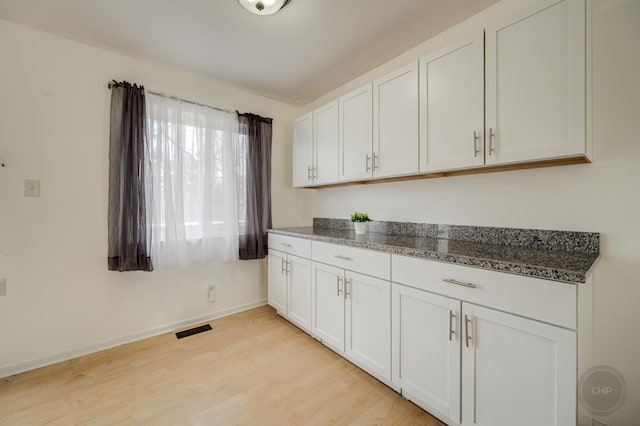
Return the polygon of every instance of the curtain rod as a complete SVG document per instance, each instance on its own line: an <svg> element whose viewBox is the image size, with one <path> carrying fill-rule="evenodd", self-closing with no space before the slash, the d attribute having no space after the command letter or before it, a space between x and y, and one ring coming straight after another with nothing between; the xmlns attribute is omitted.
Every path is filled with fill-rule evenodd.
<svg viewBox="0 0 640 426"><path fill-rule="evenodd" d="M189 100L173 95L168 95L163 93L150 90L147 90L148 93L165 98L176 100L187 103L204 107L213 109L219 111L229 113L238 114L238 111L233 111L220 108L196 102ZM108 89L110 89L118 83L114 81L108 83Z"/></svg>

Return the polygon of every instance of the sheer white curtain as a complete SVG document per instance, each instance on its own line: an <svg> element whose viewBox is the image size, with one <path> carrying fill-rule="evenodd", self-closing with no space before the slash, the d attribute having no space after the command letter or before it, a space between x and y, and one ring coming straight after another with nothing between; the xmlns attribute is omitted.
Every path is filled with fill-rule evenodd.
<svg viewBox="0 0 640 426"><path fill-rule="evenodd" d="M156 268L181 267L196 263L233 260L238 258L239 231L237 179L237 145L238 115L151 94L147 94L148 139L150 147L151 171L147 180L152 188L150 226L152 234L152 259Z"/></svg>

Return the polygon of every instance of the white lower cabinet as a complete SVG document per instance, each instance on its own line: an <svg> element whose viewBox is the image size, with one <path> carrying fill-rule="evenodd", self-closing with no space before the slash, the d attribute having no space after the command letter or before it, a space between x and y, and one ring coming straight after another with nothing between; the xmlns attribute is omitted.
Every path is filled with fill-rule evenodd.
<svg viewBox="0 0 640 426"><path fill-rule="evenodd" d="M275 308L280 314L307 331L311 332L311 260L273 250L269 250L269 259L268 304Z"/></svg>
<svg viewBox="0 0 640 426"><path fill-rule="evenodd" d="M269 248L268 263L268 304L275 308L278 313L308 332L311 332L311 261L307 258L292 254L291 252L306 256L310 256L310 241L302 239L280 236L269 235L269 246L280 247L290 253Z"/></svg>
<svg viewBox="0 0 640 426"><path fill-rule="evenodd" d="M282 314L287 313L287 287L286 264L287 254L274 250L269 249L268 254L268 304Z"/></svg>
<svg viewBox="0 0 640 426"><path fill-rule="evenodd" d="M574 285L491 271L321 242L270 234L269 245L278 249L269 249L269 302L279 313L335 351L448 424L465 426L536 425L576 425L577 407L578 338L589 332L588 321L576 321L576 317L590 317L589 311L577 313L577 295L581 288ZM588 280L585 289L591 288Z"/></svg>
<svg viewBox="0 0 640 426"><path fill-rule="evenodd" d="M312 334L337 352L344 355L362 368L386 382L391 382L390 301L390 285L389 281L357 273L317 262L313 262L312 271L313 306L312 311Z"/></svg>
<svg viewBox="0 0 640 426"><path fill-rule="evenodd" d="M344 314L345 310L344 293L344 270L338 268L320 263L312 262L312 326L311 333L318 338L326 345L340 353L344 352L345 331L344 326Z"/></svg>
<svg viewBox="0 0 640 426"><path fill-rule="evenodd" d="M449 424L494 426L505 425L576 425L576 332L537 321L487 308L429 292L392 283L392 329L393 383L401 389L402 395Z"/></svg>
<svg viewBox="0 0 640 426"><path fill-rule="evenodd" d="M391 296L390 282L380 279L348 271L345 274L345 352L355 362L370 372L389 381L391 380L391 369L390 300Z"/></svg>
<svg viewBox="0 0 640 426"><path fill-rule="evenodd" d="M576 332L547 324L463 302L462 306L464 331L462 353L462 424L494 426L507 425L537 426L542 425L576 425Z"/></svg>
<svg viewBox="0 0 640 426"><path fill-rule="evenodd" d="M311 260L305 259L292 255L288 255L288 267L286 271L288 282L288 301L287 316L289 320L297 324L306 331L311 331Z"/></svg>
<svg viewBox="0 0 640 426"><path fill-rule="evenodd" d="M393 383L402 389L403 396L442 419L460 423L460 378L461 370L460 323L461 301L394 283L392 283L392 333Z"/></svg>

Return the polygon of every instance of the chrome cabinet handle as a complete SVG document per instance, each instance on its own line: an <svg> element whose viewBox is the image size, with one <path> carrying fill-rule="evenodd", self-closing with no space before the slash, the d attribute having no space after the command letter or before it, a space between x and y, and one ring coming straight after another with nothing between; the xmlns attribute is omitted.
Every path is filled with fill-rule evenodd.
<svg viewBox="0 0 640 426"><path fill-rule="evenodd" d="M342 294L342 290L341 286L342 282L342 278L339 276L337 276L337 296L340 296Z"/></svg>
<svg viewBox="0 0 640 426"><path fill-rule="evenodd" d="M453 319L457 317L456 316L451 309L449 312L449 341L452 341L452 338L455 333L453 329Z"/></svg>
<svg viewBox="0 0 640 426"><path fill-rule="evenodd" d="M347 261L351 261L352 259L351 257L340 255L334 255L335 258Z"/></svg>
<svg viewBox="0 0 640 426"><path fill-rule="evenodd" d="M472 338L469 333L469 324L471 323L471 319L465 314L465 335L466 347L469 347L469 341L473 339Z"/></svg>
<svg viewBox="0 0 640 426"><path fill-rule="evenodd" d="M478 156L480 152L478 149L477 144L479 137L476 130L474 130L473 133L473 140L474 154L474 158Z"/></svg>
<svg viewBox="0 0 640 426"><path fill-rule="evenodd" d="M287 247L291 247L291 244L287 243L281 243L282 246Z"/></svg>
<svg viewBox="0 0 640 426"><path fill-rule="evenodd" d="M284 274L285 274L286 270L285 269L285 259L281 259L281 273Z"/></svg>
<svg viewBox="0 0 640 426"><path fill-rule="evenodd" d="M285 271L287 276L289 275L290 271L291 262L290 261L286 261L288 262L285 262L286 267L286 271Z"/></svg>
<svg viewBox="0 0 640 426"><path fill-rule="evenodd" d="M376 160L379 160L379 157L374 151L373 156L373 169L374 171L379 168L378 161Z"/></svg>
<svg viewBox="0 0 640 426"><path fill-rule="evenodd" d="M369 165L371 158L370 156L367 152L366 155L366 172L368 172L371 170L370 163Z"/></svg>
<svg viewBox="0 0 640 426"><path fill-rule="evenodd" d="M442 280L444 282L457 285L466 287L471 288L476 288L478 287L474 284L460 281L453 279L446 279L446 278Z"/></svg>
<svg viewBox="0 0 640 426"><path fill-rule="evenodd" d="M307 176L308 180L311 180L313 176L312 177L311 170L312 172L312 167L310 166L308 166L308 171Z"/></svg>
<svg viewBox="0 0 640 426"><path fill-rule="evenodd" d="M494 132L492 128L489 128L489 155L492 155L495 150L494 145L494 136L495 136Z"/></svg>
<svg viewBox="0 0 640 426"><path fill-rule="evenodd" d="M345 297L350 297L351 295L351 291L352 279L345 279Z"/></svg>

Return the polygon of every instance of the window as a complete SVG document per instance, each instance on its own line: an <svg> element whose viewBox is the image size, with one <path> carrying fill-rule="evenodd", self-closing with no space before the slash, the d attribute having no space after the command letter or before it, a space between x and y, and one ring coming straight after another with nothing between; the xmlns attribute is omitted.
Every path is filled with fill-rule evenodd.
<svg viewBox="0 0 640 426"><path fill-rule="evenodd" d="M238 115L210 108L147 93L147 124L150 171L147 178L151 216L150 223L152 246L152 258L156 267L180 267L195 263L232 260L238 258L240 226L244 223L246 199L246 149L242 149L247 137L238 133Z"/></svg>

